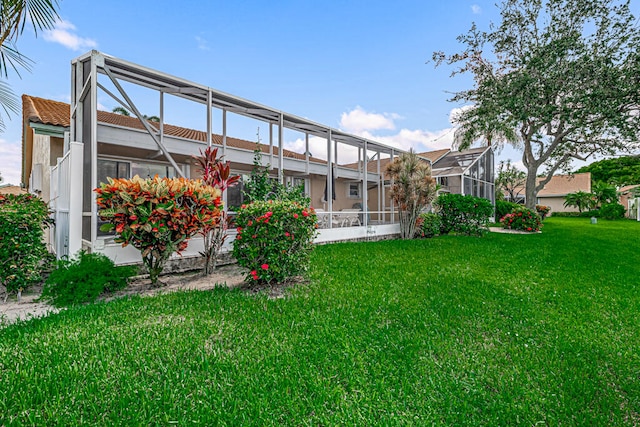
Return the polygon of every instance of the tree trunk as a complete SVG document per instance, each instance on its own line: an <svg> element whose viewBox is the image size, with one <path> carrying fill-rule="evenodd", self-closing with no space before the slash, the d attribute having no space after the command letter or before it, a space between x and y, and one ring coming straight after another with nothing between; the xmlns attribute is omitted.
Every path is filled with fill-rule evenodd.
<svg viewBox="0 0 640 427"><path fill-rule="evenodd" d="M535 210L535 206L537 201L536 180L537 166L533 165L529 165L527 168L527 174L525 188L525 199L526 201L525 206L530 209Z"/></svg>

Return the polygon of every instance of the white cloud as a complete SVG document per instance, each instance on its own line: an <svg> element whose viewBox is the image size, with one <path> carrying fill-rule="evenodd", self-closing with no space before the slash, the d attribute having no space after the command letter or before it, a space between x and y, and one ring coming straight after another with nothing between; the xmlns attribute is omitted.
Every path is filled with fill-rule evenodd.
<svg viewBox="0 0 640 427"><path fill-rule="evenodd" d="M341 114L340 127L344 130L370 140L381 143L404 150L413 149L417 152L426 152L446 148L451 150L454 134L454 126L434 131L422 129L413 129L403 128L396 132L389 133L388 130L395 131L396 127L394 121L402 117L395 113L370 113L359 106L352 110ZM327 144L326 139L312 136L309 139L309 150L314 157L326 160L326 154ZM339 143L338 164L357 162L358 158L358 152L356 148L347 146ZM300 153L305 153L305 141L302 137L293 141L285 142L285 148ZM451 111L450 117L455 116L460 109L455 109Z"/></svg>
<svg viewBox="0 0 640 427"><path fill-rule="evenodd" d="M480 6L476 4L472 4L471 7L472 13L477 15L482 13L482 10Z"/></svg>
<svg viewBox="0 0 640 427"><path fill-rule="evenodd" d="M447 128L435 131L419 129L409 129L403 128L398 133L391 135L377 135L370 133L364 134L363 136L375 141L405 150L413 149L417 152L431 151L446 148L450 149L453 141L454 128Z"/></svg>
<svg viewBox="0 0 640 427"><path fill-rule="evenodd" d="M210 51L211 50L208 44L208 41L204 38L199 36L195 36L195 41L196 39L198 49L206 51Z"/></svg>
<svg viewBox="0 0 640 427"><path fill-rule="evenodd" d="M70 21L58 20L52 30L46 30L43 35L45 40L51 42L58 43L74 51L83 51L95 48L97 47L97 42L91 39L81 37L75 34L76 28Z"/></svg>
<svg viewBox="0 0 640 427"><path fill-rule="evenodd" d="M340 123L340 127L346 131L351 133L358 134L365 131L386 129L384 130L395 130L395 124L393 121L402 117L394 113L375 113L367 112L358 105L356 108L348 112L342 113Z"/></svg>
<svg viewBox="0 0 640 427"><path fill-rule="evenodd" d="M20 185L21 181L21 167L22 163L21 142L9 142L3 139L0 139L0 172L3 178L2 185L9 184L16 185Z"/></svg>

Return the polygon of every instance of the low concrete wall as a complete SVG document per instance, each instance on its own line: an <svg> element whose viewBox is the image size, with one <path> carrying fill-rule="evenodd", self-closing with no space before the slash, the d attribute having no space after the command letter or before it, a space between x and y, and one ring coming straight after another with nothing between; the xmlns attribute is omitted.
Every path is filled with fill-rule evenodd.
<svg viewBox="0 0 640 427"><path fill-rule="evenodd" d="M377 225L354 227L344 227L329 229L320 229L314 243L319 244L326 244L347 241L376 241L400 238L400 224L386 224L384 225ZM186 250L180 255L173 255L168 261L162 273L176 273L204 268L204 259L200 254L203 250L203 240L200 236L191 239ZM99 238L92 251L105 254L117 265L142 265L142 259L139 251L131 245L123 248L120 244L115 243L109 238ZM232 231L226 241L219 259L218 265L235 263L235 259L231 256L232 246L236 231Z"/></svg>

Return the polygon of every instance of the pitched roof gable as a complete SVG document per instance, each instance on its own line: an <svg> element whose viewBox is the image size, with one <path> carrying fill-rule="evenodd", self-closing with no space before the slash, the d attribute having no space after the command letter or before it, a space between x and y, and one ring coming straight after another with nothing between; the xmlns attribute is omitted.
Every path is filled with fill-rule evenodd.
<svg viewBox="0 0 640 427"><path fill-rule="evenodd" d="M565 175L554 175L549 182L545 185L543 189L538 192L537 197L546 197L563 196L578 191L591 192L591 176L590 172ZM544 178L537 178L537 182L539 182Z"/></svg>

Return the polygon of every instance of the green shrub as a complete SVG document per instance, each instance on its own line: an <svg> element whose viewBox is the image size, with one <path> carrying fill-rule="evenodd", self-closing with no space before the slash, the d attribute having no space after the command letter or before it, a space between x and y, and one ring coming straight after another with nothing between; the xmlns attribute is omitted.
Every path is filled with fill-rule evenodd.
<svg viewBox="0 0 640 427"><path fill-rule="evenodd" d="M625 212L626 210L622 204L616 203L611 203L605 204L600 208L600 217L609 220L613 220L620 219L624 218Z"/></svg>
<svg viewBox="0 0 640 427"><path fill-rule="evenodd" d="M97 297L105 293L112 293L127 286L129 278L135 274L136 270L135 266L124 266L116 267L112 261L104 254L80 252L79 256L71 260L62 260L57 262L57 268L51 272L43 287L42 298L46 300L50 300L52 304L58 307L76 305L95 301Z"/></svg>
<svg viewBox="0 0 640 427"><path fill-rule="evenodd" d="M452 232L468 235L481 235L487 231L487 226L491 217L494 213L494 208L489 200L482 198L466 195L444 193L437 198L435 204L438 208L438 213L442 222L441 232L445 234Z"/></svg>
<svg viewBox="0 0 640 427"><path fill-rule="evenodd" d="M497 222L506 215L522 205L515 203L506 201L502 201L498 200L495 206L495 218Z"/></svg>
<svg viewBox="0 0 640 427"><path fill-rule="evenodd" d="M12 293L21 289L25 289L33 283L41 280L41 272L45 268L48 255L46 247L43 241L43 230L54 222L49 217L49 211L46 203L39 198L29 194L22 194L18 195L0 195L0 284L6 288L7 293Z"/></svg>
<svg viewBox="0 0 640 427"><path fill-rule="evenodd" d="M246 275L246 280L261 283L284 282L293 277L305 273L309 266L309 257L313 246L313 242L316 232L317 220L315 211L296 202L279 200L271 201L257 201L241 207L236 217L237 235L233 247L233 254L240 266L248 268L250 272Z"/></svg>
<svg viewBox="0 0 640 427"><path fill-rule="evenodd" d="M418 237L429 238L439 235L441 230L442 224L441 218L438 214L432 213L424 213L419 215L418 219L416 222L416 233Z"/></svg>
<svg viewBox="0 0 640 427"><path fill-rule="evenodd" d="M503 225L503 228L508 229L531 232L538 232L542 226L542 221L539 215L534 211L523 206L520 206L511 213L504 216L500 221Z"/></svg>

